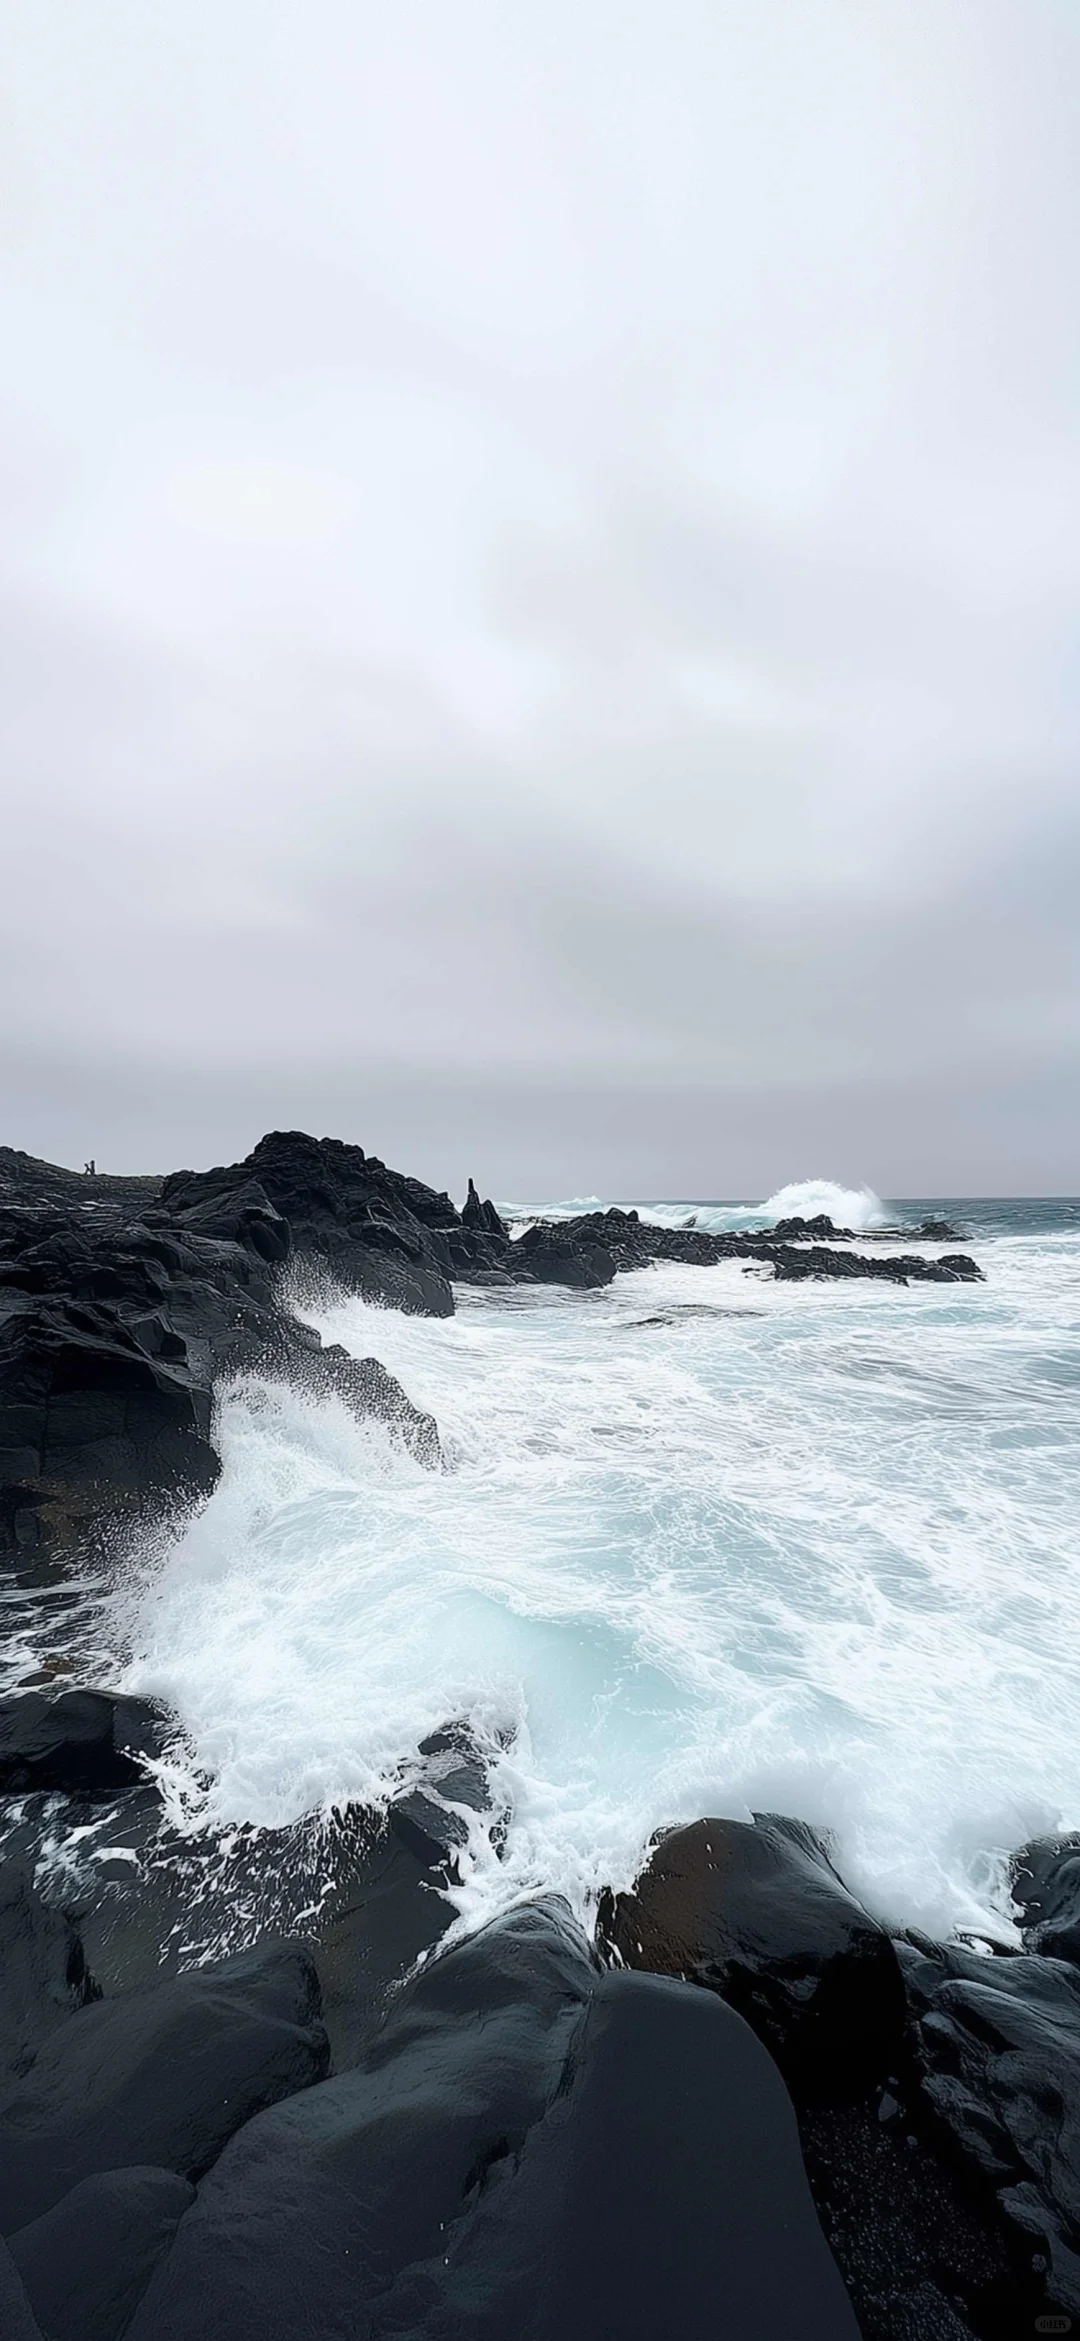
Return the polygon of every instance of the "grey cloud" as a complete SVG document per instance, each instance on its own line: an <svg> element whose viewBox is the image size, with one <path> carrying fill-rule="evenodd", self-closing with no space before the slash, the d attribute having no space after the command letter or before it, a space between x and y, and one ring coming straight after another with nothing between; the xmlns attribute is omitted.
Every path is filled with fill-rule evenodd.
<svg viewBox="0 0 1080 2341"><path fill-rule="evenodd" d="M648 9L557 6L543 18L411 5L141 10L113 0L94 23L64 0L65 43L8 9L16 167L0 271L15 356L1 409L0 698L4 1136L119 1166L224 1156L276 1121L333 1127L457 1182L472 1168L497 1188L761 1190L805 1171L911 1191L1069 1184L1080 1032L1076 931L1080 443L1075 322L1060 290L1076 260L1078 38L1008 0L879 6L679 1L662 30Z"/></svg>

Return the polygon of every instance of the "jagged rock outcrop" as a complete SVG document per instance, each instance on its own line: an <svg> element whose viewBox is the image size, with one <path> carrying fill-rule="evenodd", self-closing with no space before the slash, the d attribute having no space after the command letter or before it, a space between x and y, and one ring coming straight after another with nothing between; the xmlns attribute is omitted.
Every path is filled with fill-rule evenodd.
<svg viewBox="0 0 1080 2341"><path fill-rule="evenodd" d="M391 1170L359 1148L334 1139L317 1140L301 1132L273 1132L262 1138L243 1163L200 1173L177 1172L162 1183L162 1207L184 1222L195 1213L207 1234L229 1222L244 1198L268 1204L288 1228L293 1258L323 1261L340 1283L370 1298L422 1314L449 1315L454 1307L449 1285L450 1255L444 1236L461 1225L460 1217L448 1196Z"/></svg>
<svg viewBox="0 0 1080 2341"><path fill-rule="evenodd" d="M1080 2316L1080 1976L1072 1963L1027 1953L981 1956L956 1945L938 1946L917 1938L899 1950L918 2038L924 2097L959 2161L995 2196L1002 2215L1045 2273L1051 2308L1074 2318Z"/></svg>
<svg viewBox="0 0 1080 2341"><path fill-rule="evenodd" d="M471 1176L468 1182L468 1193L461 1215L464 1228L489 1234L499 1239L507 1240L509 1231L491 1199L482 1200Z"/></svg>
<svg viewBox="0 0 1080 2341"><path fill-rule="evenodd" d="M705 1266L732 1259L768 1267L779 1281L865 1278L902 1284L919 1281L946 1283L981 1281L981 1270L969 1256L957 1254L930 1260L911 1253L877 1255L855 1250L837 1250L816 1238L814 1222L787 1222L788 1238L778 1230L713 1233L689 1226L676 1229L652 1226L634 1213L612 1208L557 1222L536 1221L511 1249L528 1261L528 1246L549 1244L568 1252L607 1253L616 1271L639 1268L658 1260ZM822 1224L833 1234L844 1235L827 1221Z"/></svg>
<svg viewBox="0 0 1080 2341"><path fill-rule="evenodd" d="M39 1191L24 1157L13 1186L0 1195L0 1551L26 1558L77 1551L105 1531L178 1503L202 1500L214 1488L220 1466L213 1442L214 1388L240 1372L283 1377L387 1423L417 1459L433 1468L441 1461L437 1428L374 1358L356 1360L339 1347L324 1347L318 1334L279 1304L279 1276L294 1254L291 1225L250 1175L181 1195L170 1206L154 1191L141 1217L131 1218L128 1194L86 1198L74 1174L50 1173ZM60 1203L63 1176L72 1192L68 1209Z"/></svg>
<svg viewBox="0 0 1080 2341"><path fill-rule="evenodd" d="M870 1255L813 1240L828 1222L791 1223L793 1242L751 1232L715 1235L697 1228L663 1229L617 1209L531 1225L515 1239L472 1181L463 1213L443 1194L338 1140L274 1131L239 1164L144 1181L81 1177L6 1150L0 1152L0 1552L26 1561L78 1552L114 1528L208 1496L219 1474L212 1429L215 1388L240 1372L283 1377L387 1423L417 1460L434 1468L441 1459L437 1428L376 1361L330 1348L282 1302L282 1276L322 1276L383 1305L439 1316L453 1311L452 1283L552 1285L585 1292L601 1290L619 1272L666 1260L704 1266L733 1258L781 1278L872 1277L894 1281L970 1282L980 1271L966 1256Z"/></svg>

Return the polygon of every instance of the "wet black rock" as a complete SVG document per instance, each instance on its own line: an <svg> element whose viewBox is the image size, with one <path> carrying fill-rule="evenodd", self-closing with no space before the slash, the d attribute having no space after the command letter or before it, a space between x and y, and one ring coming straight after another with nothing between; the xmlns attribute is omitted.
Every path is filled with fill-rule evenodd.
<svg viewBox="0 0 1080 2341"><path fill-rule="evenodd" d="M1072 1834L1033 1840L1014 1856L1011 1873L1012 1896L1020 1918L1025 1948L1046 1956L1080 1965L1080 1836Z"/></svg>
<svg viewBox="0 0 1080 2341"><path fill-rule="evenodd" d="M236 2136L203 2184L134 2317L128 2341L234 2341L239 2334L289 2341L298 2333L410 2334L413 2340L594 2341L598 2327L636 2341L665 2332L700 2341L728 2331L750 2341L857 2341L857 2327L811 2208L791 2108L776 2070L741 2020L714 1998L656 1978L602 1973L568 1915L552 1904L519 1911L432 1962L399 1994L360 2067L261 2115Z"/></svg>
<svg viewBox="0 0 1080 2341"><path fill-rule="evenodd" d="M824 2073L838 2090L862 2089L894 2063L906 2015L902 1980L889 1933L852 1896L833 1867L824 1843L805 1824L778 1816L761 1816L752 1824L720 1819L700 1821L661 1838L631 1893L606 1902L600 1919L604 1938L627 1966L689 1979L718 1992L750 2022L791 2081L801 2082Z"/></svg>
<svg viewBox="0 0 1080 2341"><path fill-rule="evenodd" d="M519 1279L583 1290L599 1289L611 1282L616 1272L616 1262L609 1247L576 1230L569 1236L558 1226L537 1223L525 1231L513 1247L512 1269Z"/></svg>
<svg viewBox="0 0 1080 2341"><path fill-rule="evenodd" d="M816 1833L790 1819L761 1815L753 1825L713 1820L670 1833L656 1847L634 1893L602 1908L602 1937L628 1966L685 1976L738 2007L776 2058L792 2092L813 2197L867 2341L997 2341L1030 2325L1048 2302L982 2174L959 2165L923 2093L924 2063L910 2015L896 1946L844 1886Z"/></svg>
<svg viewBox="0 0 1080 2341"><path fill-rule="evenodd" d="M233 1212L238 1196L261 1197L288 1226L293 1256L325 1263L339 1283L371 1299L417 1313L441 1316L453 1313L446 1234L462 1224L448 1196L394 1171L359 1148L334 1139L317 1140L300 1131L267 1133L242 1163L201 1173L177 1172L162 1182L161 1205L179 1217Z"/></svg>
<svg viewBox="0 0 1080 2341"><path fill-rule="evenodd" d="M321 2079L328 2066L328 2043L319 2015L319 1988L313 1961L300 1945L276 1945L83 2008L49 2034L26 2073L0 2096L0 2233L9 2236L50 2209L83 2180L119 2169L150 2164L195 2181L210 2167L234 2132L266 2106Z"/></svg>
<svg viewBox="0 0 1080 2341"><path fill-rule="evenodd" d="M898 1947L924 2065L923 2096L958 2157L994 2195L1005 2219L1045 2265L1050 2308L1080 2317L1080 1976L1071 1964L1030 1954L986 1956L916 1941Z"/></svg>
<svg viewBox="0 0 1080 2341"><path fill-rule="evenodd" d="M1044 2291L1007 2243L995 2200L967 2187L938 2140L927 2137L917 2101L918 2081L903 2058L889 2088L838 2101L823 2090L798 2098L797 2107L804 2160L819 2217L848 2287L864 2341L1011 2341L1012 2334L1033 2332L1035 2318L1046 2305Z"/></svg>
<svg viewBox="0 0 1080 2341"><path fill-rule="evenodd" d="M355 1361L332 1349L281 1300L289 1276L294 1294L325 1279L387 1306L439 1316L453 1312L453 1281L495 1289L540 1283L588 1293L604 1288L616 1273L666 1261L705 1266L733 1258L783 1279L858 1277L952 1282L978 1279L978 1267L961 1254L938 1259L837 1249L817 1238L834 1230L824 1216L771 1231L714 1235L697 1227L657 1228L618 1208L530 1226L516 1242L472 1181L463 1214L442 1194L342 1141L274 1131L239 1164L144 1181L86 1178L0 1149L0 1553L27 1567L90 1553L181 1505L205 1501L220 1473L212 1436L215 1393L238 1373L283 1378L381 1419L429 1467L442 1461L437 1429L374 1359Z"/></svg>
<svg viewBox="0 0 1080 2341"><path fill-rule="evenodd" d="M140 1699L90 1690L71 1690L58 1693L26 1692L0 1700L0 1790L5 1793L50 1790L78 1797L110 1798L145 1781L146 1773L143 1758L161 1753L162 1729L159 1709Z"/></svg>
<svg viewBox="0 0 1080 2341"><path fill-rule="evenodd" d="M82 1941L73 1920L64 1912L46 1905L35 1886L31 1866L9 1854L0 1865L0 2073L13 2078L24 2073L49 2033L97 1995L97 1987L87 1970Z"/></svg>
<svg viewBox="0 0 1080 2341"><path fill-rule="evenodd" d="M180 2221L196 2199L194 2185L170 2171L149 2166L107 2172L81 2181L58 2203L11 2237L8 2248L33 2312L50 2341L121 2341L157 2264L172 2242Z"/></svg>
<svg viewBox="0 0 1080 2341"><path fill-rule="evenodd" d="M14 1200L0 1196L0 1548L17 1558L85 1551L97 1536L209 1495L221 1468L213 1443L214 1390L237 1374L254 1373L341 1397L358 1414L384 1420L419 1460L434 1467L441 1459L436 1428L375 1359L354 1360L339 1348L324 1350L318 1334L279 1304L278 1279L291 1254L290 1225L247 1174L224 1189L178 1196L173 1209L154 1198L138 1222L125 1217L121 1206L57 1208L54 1189L43 1203L19 1188Z"/></svg>
<svg viewBox="0 0 1080 2341"><path fill-rule="evenodd" d="M833 1229L831 1221L790 1221L769 1232L745 1230L719 1234L688 1226L675 1229L653 1226L615 1207L559 1222L536 1221L509 1250L527 1268L530 1252L549 1244L553 1261L581 1251L603 1251L617 1271L638 1269L658 1260L705 1267L732 1259L768 1270L779 1280L869 1279L896 1283L982 1281L976 1262L961 1254L930 1260L914 1254L871 1255L862 1250L838 1250L819 1238L826 1233L853 1241L848 1231ZM552 1274L550 1281L572 1281L571 1277Z"/></svg>
<svg viewBox="0 0 1080 2341"><path fill-rule="evenodd" d="M7 1513L16 1546L37 1543L36 1514L48 1507L59 1521L73 1505L76 1518L95 1489L112 1509L138 1498L147 1487L169 1488L180 1500L209 1492L219 1471L210 1443L212 1400L208 1376L192 1370L183 1341L171 1331L161 1310L144 1309L133 1323L106 1304L49 1299L11 1308L0 1324L0 1484L13 1491Z"/></svg>
<svg viewBox="0 0 1080 2341"><path fill-rule="evenodd" d="M946 1283L982 1281L982 1273L973 1259L963 1254L945 1255L935 1260L912 1254L869 1256L857 1252L837 1251L821 1245L801 1246L765 1246L763 1256L771 1259L777 1281L869 1278L904 1285L915 1282Z"/></svg>

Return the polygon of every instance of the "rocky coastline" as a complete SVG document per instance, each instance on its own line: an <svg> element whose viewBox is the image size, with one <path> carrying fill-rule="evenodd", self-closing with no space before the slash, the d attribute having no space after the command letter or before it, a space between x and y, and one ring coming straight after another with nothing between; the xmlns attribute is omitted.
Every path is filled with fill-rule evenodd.
<svg viewBox="0 0 1080 2341"><path fill-rule="evenodd" d="M295 1935L258 1924L259 1865L301 1859L296 1846L250 1835L231 1855L252 1921L242 1954L193 1956L185 1850L171 1845L158 1787L173 1725L150 1702L39 1681L0 1701L0 2333L14 2341L348 2341L548 2341L673 2334L681 2341L985 2341L1080 2324L1080 1839L1043 1840L1018 1850L1011 1869L1016 1943L937 1943L883 1926L848 1888L828 1838L784 1814L702 1819L659 1836L631 1893L603 1897L591 1940L557 1898L540 1898L463 1938L448 1899L468 1810L485 1804L483 1765L453 1717L425 1748L431 1779L382 1814L341 1814L316 1852L325 1892L298 1873ZM449 1315L456 1286L560 1285L586 1295L654 1259L708 1266L729 1258L765 1275L972 1282L980 1272L965 1254L858 1250L826 1221L719 1236L608 1211L511 1231L471 1184L464 1208L340 1142L272 1133L238 1166L144 1182L83 1178L0 1149L0 1557L10 1586L53 1579L215 1485L214 1389L239 1374L298 1380L384 1422L426 1469L447 1468L438 1428L380 1364L322 1344L288 1308L290 1280L320 1275L391 1307ZM102 1844L95 1890L66 1890L39 1850L81 1836Z"/></svg>

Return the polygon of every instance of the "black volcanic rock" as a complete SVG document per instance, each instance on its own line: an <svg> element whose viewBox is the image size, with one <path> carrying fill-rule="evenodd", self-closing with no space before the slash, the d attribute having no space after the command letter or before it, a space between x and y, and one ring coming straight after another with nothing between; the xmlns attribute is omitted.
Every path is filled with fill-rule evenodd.
<svg viewBox="0 0 1080 2341"><path fill-rule="evenodd" d="M923 2094L958 2157L996 2198L1003 2215L1047 2268L1046 2287L1053 2310L1080 2317L1080 1976L1070 1963L1028 1954L979 1956L952 1945L943 1947L915 1941L898 1947L924 2068Z"/></svg>
<svg viewBox="0 0 1080 2341"><path fill-rule="evenodd" d="M528 1229L513 1247L514 1272L520 1279L584 1290L598 1289L611 1282L616 1272L615 1260L607 1246L576 1233L571 1237L565 1236L560 1228L538 1223Z"/></svg>
<svg viewBox="0 0 1080 2341"><path fill-rule="evenodd" d="M45 1904L34 1884L31 1865L8 1854L0 1866L0 2072L13 2076L23 2073L49 2033L98 1994L87 1969L80 1936L70 1916Z"/></svg>
<svg viewBox="0 0 1080 2341"><path fill-rule="evenodd" d="M1032 1951L1080 1965L1080 1835L1071 1834L1034 1840L1014 1855L1011 1871L1012 1898L1020 1914L1025 1947Z"/></svg>
<svg viewBox="0 0 1080 2341"><path fill-rule="evenodd" d="M892 1941L847 1890L814 1832L796 1820L762 1815L753 1824L705 1819L661 1838L632 1891L607 1904L600 1919L605 1938L627 1967L686 1977L719 1993L749 2021L790 2079L827 2076L834 2087L855 2090L890 2069L906 2021L904 1991Z"/></svg>
<svg viewBox="0 0 1080 2341"><path fill-rule="evenodd" d="M31 2307L50 2341L117 2341L124 2334L157 2264L173 2240L180 2221L196 2199L194 2185L170 2171L148 2166L113 2171L85 2179L52 2208L11 2237L8 2247Z"/></svg>
<svg viewBox="0 0 1080 2341"><path fill-rule="evenodd" d="M126 1217L122 1204L75 1203L68 1214L26 1192L25 1182L0 1202L0 1546L20 1555L78 1549L96 1532L182 1502L204 1500L221 1468L212 1443L213 1394L218 1383L244 1371L299 1382L316 1395L331 1391L361 1416L377 1416L428 1465L440 1460L437 1431L377 1362L323 1349L319 1335L278 1305L278 1277L292 1250L289 1224L247 1174L218 1190L212 1184L167 1210L156 1196L138 1221Z"/></svg>
<svg viewBox="0 0 1080 2341"><path fill-rule="evenodd" d="M853 1231L837 1228L827 1214L822 1213L808 1218L796 1216L778 1220L768 1234L772 1242L829 1240L839 1238L854 1240Z"/></svg>
<svg viewBox="0 0 1080 2341"><path fill-rule="evenodd" d="M616 1272L641 1268L658 1260L705 1267L730 1259L770 1268L780 1281L862 1278L896 1283L982 1281L976 1262L961 1254L930 1260L911 1254L869 1255L862 1251L838 1250L816 1238L817 1227L845 1237L847 1231L832 1231L831 1222L790 1221L773 1231L735 1231L719 1234L688 1226L676 1229L652 1226L632 1214L614 1207L560 1222L536 1221L509 1249L509 1263L517 1273L527 1273L531 1250L550 1245L552 1259L571 1257L577 1250L606 1252ZM572 1282L572 1277L551 1275L550 1280ZM785 1240L781 1231L786 1224L793 1240Z"/></svg>
<svg viewBox="0 0 1080 2341"><path fill-rule="evenodd" d="M150 1703L137 1698L82 1689L50 1693L30 1691L0 1700L0 1790L7 1793L48 1790L86 1798L110 1798L144 1782L146 1775L140 1756L160 1754L161 1732L158 1710Z"/></svg>
<svg viewBox="0 0 1080 2341"><path fill-rule="evenodd" d="M135 2314L128 2341L293 2341L297 2333L410 2336L410 2341L594 2341L599 2330L633 2341L711 2341L725 2333L750 2341L858 2341L855 2321L811 2210L790 2106L775 2068L739 2018L714 1998L653 1977L600 1973L582 1937L556 1903L520 1910L433 1961L401 1991L359 2067L249 2122L209 2174Z"/></svg>
<svg viewBox="0 0 1080 2341"><path fill-rule="evenodd" d="M509 1232L491 1199L482 1200L471 1176L468 1182L468 1193L461 1215L462 1224L467 1229L484 1233L503 1240L507 1239Z"/></svg>
<svg viewBox="0 0 1080 2341"><path fill-rule="evenodd" d="M317 1140L301 1132L275 1132L263 1137L243 1163L200 1173L179 1172L163 1181L162 1205L178 1217L235 1210L237 1196L258 1191L288 1226L293 1254L325 1262L340 1283L368 1297L412 1312L441 1316L453 1313L446 1232L462 1226L450 1198L390 1169L360 1148L334 1139Z"/></svg>
<svg viewBox="0 0 1080 2341"><path fill-rule="evenodd" d="M0 2099L0 2233L8 2236L54 2206L82 2179L146 2163L197 2180L236 2130L262 2108L321 2079L329 2060L315 1969L307 1951L286 1943L255 1952L84 2007L48 2035L28 2070Z"/></svg>
<svg viewBox="0 0 1080 2341"><path fill-rule="evenodd" d="M220 1468L209 1444L212 1404L208 1375L192 1370L184 1343L171 1332L161 1311L143 1310L133 1326L105 1303L74 1303L52 1298L12 1309L0 1325L0 1487L17 1491L7 1505L15 1542L37 1542L31 1507L19 1502L17 1490L36 1484L35 1506L48 1503L62 1520L75 1499L100 1489L111 1509L136 1500L147 1487L167 1488L182 1499L210 1492ZM77 1499L72 1511L76 1520L83 1509ZM17 1516L27 1511L25 1531Z"/></svg>
<svg viewBox="0 0 1080 2341"><path fill-rule="evenodd" d="M332 1351L280 1301L282 1271L327 1273L338 1283L389 1306L441 1316L453 1312L452 1279L494 1288L519 1283L598 1291L618 1273L665 1261L704 1266L732 1258L787 1279L858 1277L946 1282L977 1280L978 1267L964 1256L868 1255L813 1240L829 1222L790 1222L791 1243L750 1231L716 1236L695 1227L656 1228L616 1208L557 1223L536 1222L516 1242L471 1180L464 1214L448 1198L344 1142L279 1131L265 1136L241 1164L145 1181L80 1177L0 1149L0 1551L29 1563L79 1553L108 1532L210 1494L220 1470L211 1435L215 1388L237 1373L280 1376L380 1419L426 1465L441 1461L437 1429L375 1361Z"/></svg>

